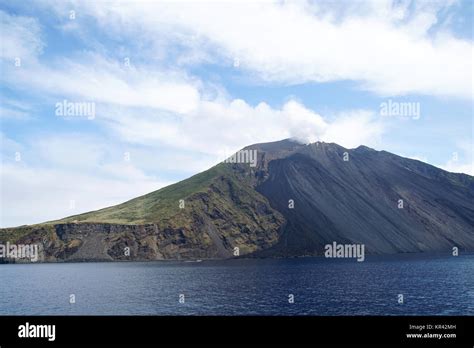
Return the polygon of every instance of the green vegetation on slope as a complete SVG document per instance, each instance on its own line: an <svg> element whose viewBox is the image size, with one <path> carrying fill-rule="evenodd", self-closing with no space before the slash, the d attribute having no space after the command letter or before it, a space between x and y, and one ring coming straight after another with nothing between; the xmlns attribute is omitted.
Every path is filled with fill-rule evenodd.
<svg viewBox="0 0 474 348"><path fill-rule="evenodd" d="M24 237L28 236L32 233L37 233L46 235L51 236L54 234L54 230L53 226L45 224L36 224L38 225L18 226L20 227L4 228L0 229L0 242L8 242L15 243Z"/></svg>
<svg viewBox="0 0 474 348"><path fill-rule="evenodd" d="M95 211L69 217L59 220L49 222L50 224L80 222L124 224L137 224L156 223L165 221L179 213L179 200L185 200L194 194L201 192L206 192L214 180L220 176L225 175L233 175L230 166L225 164L219 164L204 172L200 173L180 182L131 200L121 204Z"/></svg>

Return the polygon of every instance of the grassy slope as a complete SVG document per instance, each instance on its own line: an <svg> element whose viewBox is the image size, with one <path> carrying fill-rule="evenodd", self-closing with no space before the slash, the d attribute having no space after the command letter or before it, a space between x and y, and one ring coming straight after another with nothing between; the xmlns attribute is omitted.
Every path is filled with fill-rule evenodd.
<svg viewBox="0 0 474 348"><path fill-rule="evenodd" d="M161 223L175 216L179 218L180 213L179 204L179 200L183 199L186 203L191 196L200 192L206 192L211 184L219 177L224 175L232 177L233 174L228 165L223 164L219 164L204 172L200 173L182 181L118 205L95 211L69 217L59 220L47 222L50 224L78 222L103 223L132 224Z"/></svg>
<svg viewBox="0 0 474 348"><path fill-rule="evenodd" d="M52 225L44 224L35 224L37 225L19 226L20 227L4 228L0 229L0 242L2 243L7 242L14 243L24 237L29 235L34 232L42 233L44 235L48 235L54 239L53 234L54 236L54 229Z"/></svg>

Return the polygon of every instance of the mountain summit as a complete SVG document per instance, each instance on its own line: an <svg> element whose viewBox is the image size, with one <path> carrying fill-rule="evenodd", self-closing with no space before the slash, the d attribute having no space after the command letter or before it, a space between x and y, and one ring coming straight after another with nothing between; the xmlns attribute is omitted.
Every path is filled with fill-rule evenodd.
<svg viewBox="0 0 474 348"><path fill-rule="evenodd" d="M337 243L364 243L366 252L377 254L412 252L441 251L451 252L454 246L462 250L474 250L474 178L468 175L450 173L419 161L362 146L355 149L346 149L334 143L318 142L306 145L288 139L281 141L248 146L226 161L190 178L119 205L42 224L0 230L0 240L21 243L38 243L45 261L66 260L131 260L227 258L237 256L251 256L260 257L322 255L326 244ZM255 155L256 162L249 161Z"/></svg>

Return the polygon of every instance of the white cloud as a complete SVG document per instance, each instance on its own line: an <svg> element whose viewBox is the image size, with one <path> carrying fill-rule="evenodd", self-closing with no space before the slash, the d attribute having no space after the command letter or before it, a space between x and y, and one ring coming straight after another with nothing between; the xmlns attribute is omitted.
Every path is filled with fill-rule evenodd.
<svg viewBox="0 0 474 348"><path fill-rule="evenodd" d="M474 176L474 145L473 143L474 139L465 139L457 141L456 151L452 152L451 157L445 164L439 165L439 167L450 172L459 173L464 173L469 175Z"/></svg>
<svg viewBox="0 0 474 348"><path fill-rule="evenodd" d="M21 58L28 65L28 61L36 59L37 55L41 54L44 46L40 36L41 30L39 23L36 19L29 17L9 15L2 11L0 11L0 31L2 34L0 49L0 58L8 60L11 65L14 65L14 60L17 58Z"/></svg>
<svg viewBox="0 0 474 348"><path fill-rule="evenodd" d="M167 73L151 70L141 70L132 67L128 68L117 62L107 60L95 54L84 54L76 61L69 59L63 59L54 62L54 68L36 62L24 67L19 68L5 67L5 79L7 83L21 86L30 90L46 92L57 97L70 96L76 99L72 101L87 101L109 103L133 107L150 107L178 113L187 112L195 108L199 97L198 87L191 80L173 73Z"/></svg>
<svg viewBox="0 0 474 348"><path fill-rule="evenodd" d="M361 144L372 145L383 131L383 125L366 112L344 115L331 122L298 102L291 100L279 108L273 108L263 102L254 107L243 100L230 98L218 88L210 88L199 81L177 71L171 72L149 66L143 67L125 67L121 63L87 52L76 57L53 62L51 66L41 62L20 69L6 68L6 82L16 87L29 88L52 99L67 98L71 101L97 101L96 119L128 143L157 146L162 145L204 154L217 155L225 151L233 151L256 142L272 141L292 137L308 142L319 140L339 142L342 146L354 147ZM51 156L64 150L56 147L51 152Z"/></svg>
<svg viewBox="0 0 474 348"><path fill-rule="evenodd" d="M30 119L30 117L29 113L22 110L16 110L11 108L0 106L0 119L7 119L22 120L26 120Z"/></svg>
<svg viewBox="0 0 474 348"><path fill-rule="evenodd" d="M439 165L440 168L453 173L461 173L468 174L472 176L474 176L474 162L468 163L461 163L457 161L449 160L446 164L442 165Z"/></svg>
<svg viewBox="0 0 474 348"><path fill-rule="evenodd" d="M32 109L28 102L10 98L8 98L1 94L0 99L0 119L7 120L30 120L34 118L32 115Z"/></svg>
<svg viewBox="0 0 474 348"><path fill-rule="evenodd" d="M334 122L330 124L322 139L328 142L334 142L349 148L354 148L360 145L375 147L380 144L382 134L386 131L386 126L381 120L376 117L374 112L363 110L354 110L356 111L341 113Z"/></svg>
<svg viewBox="0 0 474 348"><path fill-rule="evenodd" d="M151 145L164 145L181 149L213 155L220 155L234 151L253 143L280 140L286 138L295 138L304 142L313 142L319 140L330 142L336 142L342 146L353 147L363 144L374 147L378 142L385 129L383 121L376 118L372 112L359 110L337 115L333 121L328 121L322 116L293 100L289 101L279 109L271 107L265 103L261 103L254 107L239 99L234 100L202 101L196 109L181 119L164 119L159 117L152 111L146 112L129 109L111 109L103 113L112 128L127 142Z"/></svg>
<svg viewBox="0 0 474 348"><path fill-rule="evenodd" d="M1 179L1 212L0 223L1 227L37 223L114 205L158 189L171 183L160 179L155 175L147 174L137 167L133 161L126 161L121 152L117 153L115 147L100 139L90 136L75 133L56 135L51 134L46 138L32 138L28 144L22 145L3 135L1 136L2 148ZM14 151L21 151L21 161L14 161ZM72 199L74 207L69 206Z"/></svg>
<svg viewBox="0 0 474 348"><path fill-rule="evenodd" d="M16 164L7 163L2 165L2 194L1 199L2 205L0 223L2 227L30 224L61 218L72 215L113 205L155 190L167 184L148 180L123 180L98 177L94 175L85 175L78 171L56 168L38 168L30 167L20 163ZM73 207L70 206L73 200Z"/></svg>
<svg viewBox="0 0 474 348"><path fill-rule="evenodd" d="M52 167L66 167L72 169L89 169L98 170L97 166L106 156L106 148L104 144L99 142L97 138L89 136L85 134L73 133L56 135L50 134L46 137L40 137L33 139L35 154L40 162L47 163Z"/></svg>
<svg viewBox="0 0 474 348"><path fill-rule="evenodd" d="M1 147L0 148L2 152L2 162L7 159L10 158L14 158L15 154L15 152L22 152L24 148L24 146L18 142L11 139L6 135L2 132L0 132L0 143Z"/></svg>
<svg viewBox="0 0 474 348"><path fill-rule="evenodd" d="M156 1L137 2L121 1L112 6L102 2L73 2L79 11L96 19L99 26L114 36L129 37L141 32L145 42L153 44L155 36L161 50L165 39L188 48L184 55L191 53L194 62L201 55L205 60L214 55L214 61L223 65L231 65L235 57L239 59L241 68L268 82L291 84L296 83L347 80L358 81L362 87L381 95L395 95L411 93L468 98L472 97L471 75L473 42L459 39L442 26L433 32L429 32L439 20L437 13L452 6L453 2L417 2L411 7L407 1L397 2L378 0L356 2L344 10L332 3L282 2L179 2L175 3ZM65 6L56 4L57 11L62 11ZM196 52L196 47L201 47L201 52Z"/></svg>

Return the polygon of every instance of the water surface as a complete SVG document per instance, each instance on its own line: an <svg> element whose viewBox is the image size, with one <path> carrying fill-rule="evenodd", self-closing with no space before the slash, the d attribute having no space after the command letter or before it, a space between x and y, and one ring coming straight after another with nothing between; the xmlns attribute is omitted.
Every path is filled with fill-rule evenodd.
<svg viewBox="0 0 474 348"><path fill-rule="evenodd" d="M30 264L0 264L0 314L21 315L474 315L474 254L455 257L448 255L421 255L380 257L370 256L363 262L317 258L249 260L204 261L199 263L179 262L145 262ZM404 304L398 304L398 294L404 294ZM76 304L69 303L71 293L75 295ZM294 304L288 303L289 293L294 295ZM184 294L185 303L179 303L179 294Z"/></svg>

